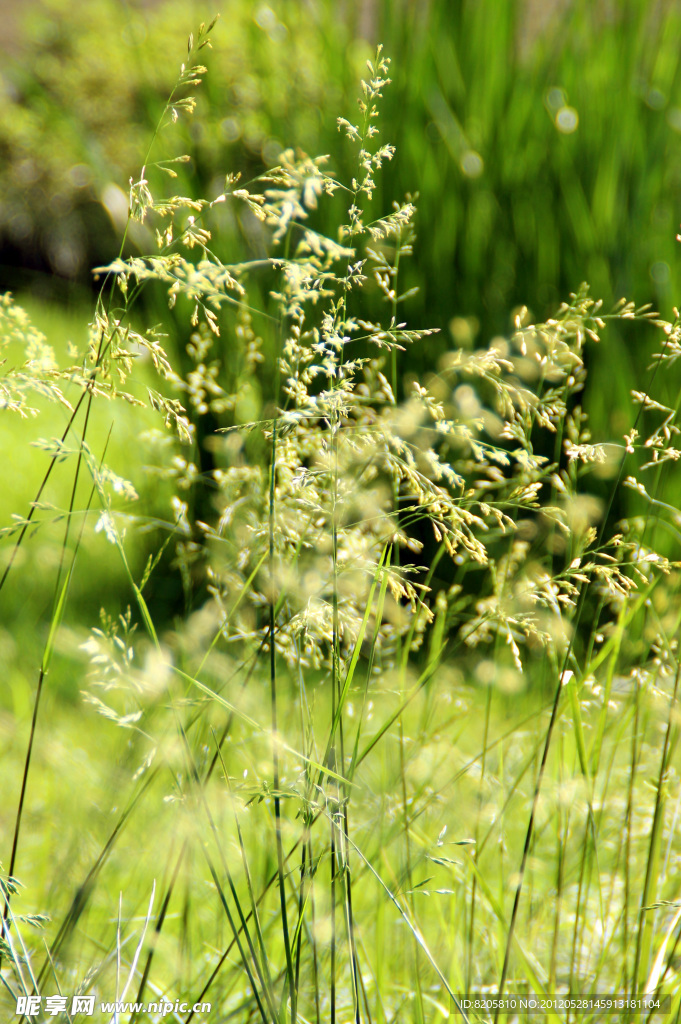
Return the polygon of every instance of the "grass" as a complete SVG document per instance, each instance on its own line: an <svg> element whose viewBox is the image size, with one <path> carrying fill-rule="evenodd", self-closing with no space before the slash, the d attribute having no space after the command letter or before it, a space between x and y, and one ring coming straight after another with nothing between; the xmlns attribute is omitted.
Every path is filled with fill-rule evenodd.
<svg viewBox="0 0 681 1024"><path fill-rule="evenodd" d="M541 321L585 278L608 307L623 294L642 304L651 299L668 319L678 290L675 232L678 226L681 105L676 4L625 0L612 9L580 0L543 6L540 18L531 2L511 2L499 17L495 0L464 2L453 13L446 0L330 4L319 0L311 7L284 0L258 5L231 0L225 11L219 49L200 101L200 119L168 144L168 152L192 154L192 163L180 167L179 191L213 197L221 189L225 168L240 170L248 180L276 162L283 144L332 155L332 165L348 180L354 169L327 109L349 109L363 64L380 38L395 59L396 88L386 98L383 117L401 157L378 183L377 208L419 186L421 223L448 225L415 238L417 259L405 265L403 281L420 289L410 305L412 320L442 328L422 364L417 346L403 359L403 367L423 376L452 343L448 326L454 315L467 320L477 344L512 327L511 311L525 303ZM187 6L168 0L137 11L103 0L76 14L65 0L30 6L21 64L7 60L5 103L0 113L1 181L6 199L0 219L6 254L3 276L17 292L29 282L14 266L16 253L60 275L50 295L62 301L64 274L90 286L89 270L116 250L129 176L136 174L149 131L162 108L175 70L156 55L180 51ZM245 212L226 207L214 213L214 249L226 263L261 255L261 238ZM593 350L593 425L602 436L617 432L623 395L595 402L610 369ZM641 337L613 330L610 349L631 366L622 388L625 396L644 372L650 355ZM137 222L127 252L146 252L154 242ZM212 7L197 4L194 17L212 18Z"/></svg>
<svg viewBox="0 0 681 1024"><path fill-rule="evenodd" d="M14 650L9 632L2 635L11 689L2 720L4 806L2 979L8 1016L29 996L54 997L93 994L101 1019L156 1019L164 1010L101 1010L103 1001L166 1002L169 1016L188 1023L208 1001L210 1021L339 1022L524 1019L513 1007L462 1007L468 995L665 997L673 1020L679 1016L678 811L678 521L665 495L665 470L676 462L676 410L652 399L659 376L673 372L681 325L623 300L608 312L582 287L542 325L518 311L514 331L483 349L446 351L428 379L400 388L402 350L432 344L433 330L406 327L403 273L413 248L415 206L409 198L376 218L371 204L380 173L396 154L379 132L390 67L379 47L361 86L359 118L337 120L356 165L347 181L329 173L325 159L284 150L277 165L246 184L229 175L217 199L162 195L160 183L176 165L157 159L157 147L177 119L191 114L213 25L200 26L130 193L128 222L155 230L157 250L98 268L101 290L89 332L61 353L7 297L2 307L5 411L46 423L59 439L41 443L42 476L19 520L6 528L2 597L10 609L26 605ZM658 338L659 358L638 395L624 437L595 443L582 405L586 347L623 325ZM213 218L234 205L261 224L266 254L254 262L223 262L213 250ZM172 366L162 328L146 329L138 309L143 290L175 309L167 330L182 322L186 361ZM169 513L127 430L148 430L153 414L165 425L155 449ZM642 514L615 525L610 510L624 486L633 490ZM110 600L109 557L114 554L130 605ZM583 1020L643 1019L620 1006L579 1013ZM374 319L364 302L368 287L383 299L384 318ZM92 607L71 612L80 576ZM148 483L133 509L135 473ZM576 1013L560 1005L552 1016L573 1021Z"/></svg>

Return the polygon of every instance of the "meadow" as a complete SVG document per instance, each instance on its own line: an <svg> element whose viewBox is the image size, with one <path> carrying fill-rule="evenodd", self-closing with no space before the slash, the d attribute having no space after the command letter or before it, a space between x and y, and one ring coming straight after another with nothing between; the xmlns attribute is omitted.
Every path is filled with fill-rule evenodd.
<svg viewBox="0 0 681 1024"><path fill-rule="evenodd" d="M131 123L119 163L137 161L129 178L77 205L106 162L107 135L91 119L126 119L116 107L68 115L49 56L61 47L54 0L36 15L44 54L13 121L0 122L0 145L19 153L47 109L64 144L50 157L6 161L5 252L33 252L6 274L16 293L0 297L2 444L0 639L5 682L0 705L3 936L0 940L3 1019L333 1022L525 1021L534 998L558 1021L678 1020L681 1016L678 639L681 624L677 424L681 319L671 299L675 282L673 161L648 141L665 131L675 146L674 5L647 22L644 5L629 3L620 25L574 4L574 50L557 51L560 24L540 39L516 35L525 5L489 29L489 5L462 4L443 33L438 99L427 58L445 7L366 7L384 22L361 27L362 7L346 9L347 63L321 60L325 4L297 23L296 6L233 5L233 23L207 17L167 62L180 14L166 4L162 33L143 35L141 13L125 23L124 46L157 53L143 118ZM653 76L609 149L595 152L596 119L581 113L576 75L613 74L619 48ZM231 86L243 123L224 112L219 51L253 35L261 61L277 47L266 98L254 96L269 71L238 69ZM550 133L562 199L515 145L522 132L529 146ZM51 175L63 183L36 229L16 211L32 189L48 189ZM289 118L291 95L276 92L302 54L307 101ZM537 188L535 206L509 191L513 225L503 235L504 181ZM457 32L488 52L490 74L479 77L464 45L454 60ZM476 116L457 128L454 110L456 68ZM227 167L215 133L250 141ZM669 208L644 245L637 236L663 197ZM617 197L640 180L642 219ZM71 95L86 107L82 67L69 67ZM597 42L603 59L597 67L577 63L575 53ZM595 175L594 209L585 212L580 174ZM532 76L561 60L561 78L538 88ZM656 173L617 167L631 151ZM73 152L84 138L96 152L92 168ZM577 173L567 143L593 153ZM74 46L98 33L86 17ZM619 298L620 272L631 279L631 298ZM541 316L515 301L518 283ZM93 287L77 277L91 255ZM117 98L135 104L135 78ZM388 45L367 44L379 26ZM510 43L525 81L506 57Z"/></svg>

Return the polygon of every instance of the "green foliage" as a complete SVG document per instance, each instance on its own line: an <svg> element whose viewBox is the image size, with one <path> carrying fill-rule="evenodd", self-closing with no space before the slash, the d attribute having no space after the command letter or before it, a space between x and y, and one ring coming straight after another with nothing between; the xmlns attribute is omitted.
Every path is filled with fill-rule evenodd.
<svg viewBox="0 0 681 1024"><path fill-rule="evenodd" d="M545 312L586 275L607 302L640 286L639 301L653 286L667 311L676 283L672 243L679 189L679 68L675 43L679 14L673 4L654 9L639 0L629 0L610 10L581 1L536 16L531 4L506 3L501 17L493 0L484 3L376 4L362 20L358 4L302 6L282 0L269 6L232 2L223 13L219 57L214 60L200 119L187 140L193 171L208 195L225 166L249 173L275 162L284 142L333 154L335 166L343 166L342 150L321 111L349 99L364 46L352 33L380 33L397 60L399 107L389 96L384 116L403 157L389 184L399 197L419 178L423 222L447 224L419 249L420 302L443 319L452 312L441 296L452 296L454 308L478 318L486 334L507 328L507 310L523 298ZM103 0L78 12L61 0L52 0L31 13L21 64L5 72L7 97L0 127L3 149L3 232L19 246L39 244L57 270L68 274L108 255L97 243L103 220L93 204L102 202L115 217L114 190L136 173L140 153L174 78L170 64L156 60L157 52L179 52L181 16L171 0L143 9L125 9Z"/></svg>
<svg viewBox="0 0 681 1024"><path fill-rule="evenodd" d="M681 198L681 103L678 54L679 13L675 4L628 0L613 7L583 0L537 7L529 0L507 2L500 16L496 0L433 1L377 0L373 3L279 0L257 5L231 0L218 27L220 43L194 125L180 130L168 153L190 155L190 164L168 164L182 194L214 197L222 191L225 167L249 180L277 162L284 145L330 154L332 165L347 177L353 172L326 109L349 109L357 73L380 37L396 60L398 79L382 115L402 158L386 171L385 193L401 201L418 181L420 217L429 230L416 240L416 258L403 275L405 290L418 289L411 306L413 318L441 329L433 351L442 356L451 342L469 344L509 330L509 312L524 303L542 320L586 278L608 308L624 293L640 305L650 298L668 319L678 286L674 241ZM6 255L8 285L16 291L29 286L59 301L65 289L15 268L18 262L89 283L89 267L108 261L125 222L127 181L138 174L139 156L172 84L174 69L155 55L181 51L182 5L173 0L125 9L113 0L99 0L83 12L62 0L50 0L28 14L20 57L3 71L5 101L0 109L0 236ZM621 408L647 366L652 348L626 331L612 331L619 370L613 383L607 358L592 353L589 404L595 428L622 433ZM213 244L224 261L264 255L264 237L251 209L224 209ZM147 252L152 243L143 223L130 229L127 252ZM432 368L417 346L404 359L402 372L423 375ZM380 300L375 294L366 298L373 316ZM207 23L215 10L200 5ZM153 189L161 170L150 168Z"/></svg>
<svg viewBox="0 0 681 1024"><path fill-rule="evenodd" d="M543 323L517 310L513 330L482 348L437 346L433 326L410 329L402 317L404 267L414 250L415 199L380 205L379 175L396 156L380 117L390 65L379 46L362 83L358 118L338 118L351 172L288 148L248 183L229 173L211 199L163 194L158 183L185 165L184 154L157 161L158 137L193 113L213 24L193 35L141 167L131 178L124 235L150 245L99 265L101 288L87 340L61 361L9 297L3 298L0 343L26 352L2 370L6 413L26 414L34 390L55 398L67 417L59 437L39 443L48 468L28 510L9 528L1 588L16 594L36 512L56 512L67 525L53 557L54 596L45 634L29 641L36 672L30 707L12 709L28 753L8 739L2 783L20 793L15 817L3 807L3 834L13 835L1 884L5 924L0 952L9 1007L19 995L93 992L100 999L211 1001L225 1019L285 1022L429 1020L472 992L664 993L679 1009L676 812L679 594L678 515L664 494L664 472L678 460L676 408L650 397L657 372L673 367L681 350L681 322L623 300L606 307L582 286ZM131 535L150 524L121 506L137 489L104 461L109 441L95 448L91 420L100 408L161 416L153 468L172 488L164 536L142 572L129 557ZM659 339L655 370L632 397L637 410L622 437L596 441L581 403L587 348L626 324ZM80 569L88 538L117 551L129 590L130 609L103 608L96 625L64 627L72 580ZM169 551L185 602L171 623L158 617L152 586ZM59 660L77 674L83 699L75 726L56 700L49 673ZM615 529L595 492L604 482L611 503L626 485L643 511ZM246 259L237 238L219 238L226 213L259 231L260 251ZM57 466L68 480L66 508L45 508L41 496ZM402 388L402 358L416 347L432 371ZM48 828L35 815L37 785L53 817ZM163 322L146 327L139 320L165 306ZM45 924L45 947L26 928Z"/></svg>

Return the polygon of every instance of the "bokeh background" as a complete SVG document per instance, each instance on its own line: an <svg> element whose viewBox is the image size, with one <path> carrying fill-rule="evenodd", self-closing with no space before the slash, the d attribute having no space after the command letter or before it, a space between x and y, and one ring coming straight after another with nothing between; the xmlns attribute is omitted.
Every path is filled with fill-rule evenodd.
<svg viewBox="0 0 681 1024"><path fill-rule="evenodd" d="M86 329L97 287L92 270L116 257L126 223L129 180L135 179L193 29L220 12L195 115L164 135L162 156L190 154L171 189L182 194L212 198L224 189L225 174L239 171L246 182L276 162L283 146L329 156L328 166L348 181L354 170L336 116L354 114L359 79L379 40L390 57L393 83L385 92L381 117L383 139L397 146L397 156L382 172L374 204L382 213L394 198L419 193L414 257L403 267L405 287L419 289L403 310L410 327L436 327L441 332L404 355L404 375L429 379L447 349L482 345L512 329L514 316L523 304L539 322L585 280L607 308L623 294L638 304L652 302L668 318L679 293L678 225L681 220L681 85L679 73L681 6L669 0L400 0L226 0L221 5L172 0L94 0L85 6L65 0L4 1L1 5L0 140L0 289L10 289L58 350ZM653 331L621 325L587 353L588 377L583 399L595 440L620 440L634 421L629 392L648 381ZM26 422L3 427L3 460L13 482L0 496L1 520L25 511L44 469L42 453L26 462ZM225 262L256 258L267 250L261 227L247 212L235 216L224 204L212 244ZM121 472L145 462L136 448L140 422L120 415L108 455ZM24 575L49 607L49 545L33 545L36 571ZM134 223L127 237L126 254L153 251L156 243L148 226ZM169 321L164 300L150 291L141 295L140 316L148 322ZM75 609L99 607L94 578L86 572L74 589ZM178 322L167 343L180 366L186 357L187 325ZM171 571L156 574L171 613L177 605L179 582ZM657 397L675 407L678 389L671 374L655 383ZM158 480L143 473L135 482L143 496L159 498ZM665 469L666 500L678 505L674 467ZM110 561L110 597L121 580L114 553L96 555ZM626 493L612 512L615 517L637 510ZM611 484L606 470L593 487L606 502ZM254 381L253 418L268 397ZM22 609L13 601L5 621L10 629ZM202 449L196 458L200 469L210 468L210 453Z"/></svg>
<svg viewBox="0 0 681 1024"><path fill-rule="evenodd" d="M411 323L444 328L459 345L508 331L513 310L523 303L540 320L585 279L607 305L623 293L638 302L652 301L668 315L679 291L676 235L681 217L681 106L678 44L681 8L669 0L504 0L269 0L226 0L196 117L174 141L193 158L177 188L203 195L219 194L226 171L242 171L246 179L274 162L282 145L330 155L330 165L342 175L347 153L335 125L338 110L353 111L358 73L379 40L392 60L393 85L384 98L384 136L398 147L398 159L386 169L382 186L389 197L419 192L419 236L409 274L420 290L409 309ZM3 27L0 120L0 272L3 287L61 307L90 300L92 266L109 261L118 249L129 178L135 176L190 31L200 19L210 19L220 6L164 0L142 3L97 0L85 6L58 0L6 1L2 5ZM614 427L631 379L646 362L623 341L616 354L596 363L592 385ZM246 247L257 248L257 238L237 222L224 228L246 236Z"/></svg>

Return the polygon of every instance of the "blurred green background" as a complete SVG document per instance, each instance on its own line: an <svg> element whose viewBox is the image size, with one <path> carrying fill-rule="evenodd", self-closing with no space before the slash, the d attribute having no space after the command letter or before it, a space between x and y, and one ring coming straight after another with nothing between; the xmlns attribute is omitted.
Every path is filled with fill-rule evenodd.
<svg viewBox="0 0 681 1024"><path fill-rule="evenodd" d="M523 303L541 320L584 279L607 305L622 294L639 302L652 301L668 316L679 289L676 233L681 215L681 106L678 45L681 11L677 2L642 0L345 0L231 0L221 4L97 0L83 7L61 0L3 5L8 20L0 83L0 262L3 287L61 304L88 299L92 267L115 256L125 217L128 180L139 175L140 162L193 26L221 11L197 114L173 139L178 153L187 150L193 159L177 189L211 197L222 190L225 172L241 170L247 180L275 161L282 146L298 146L311 154L330 153L330 166L347 177L346 149L335 125L338 113L353 114L359 73L378 40L392 59L393 85L384 96L383 135L398 147L398 159L386 168L382 187L389 200L419 191L419 235L408 281L421 289L408 310L412 325L450 327L457 345L508 331L513 310ZM604 412L615 415L646 359L625 337L617 349L617 375L596 361L594 382ZM233 257L237 241L252 254L262 243L247 222L225 222L221 247ZM417 372L433 368L438 345L412 355ZM131 241L146 249L143 231ZM442 334L439 348L449 347L452 338Z"/></svg>
<svg viewBox="0 0 681 1024"><path fill-rule="evenodd" d="M409 193L419 193L416 244L401 283L420 289L403 311L411 327L440 327L440 333L404 355L405 376L436 373L439 355L454 346L481 345L510 330L519 305L541 321L585 279L607 307L622 294L639 303L651 301L668 317L679 290L678 227L681 216L681 96L679 74L680 5L669 0L294 0L204 2L96 0L85 6L61 0L1 3L5 28L0 79L0 289L11 289L59 351L85 329L96 292L91 269L116 257L126 221L129 180L138 178L148 143L184 56L188 33L220 12L195 115L166 133L156 157L190 153L175 182L151 182L180 193L212 199L224 190L225 173L240 171L246 182L276 162L282 147L297 146L312 155L329 153L329 166L345 181L355 172L336 116L354 117L358 80L380 40L391 59L393 84L385 92L381 117L382 140L397 145L397 158L383 169L374 203L378 212ZM609 330L606 343L589 349L585 399L596 440L620 439L635 419L628 393L646 381L651 352L647 330L637 325L630 332ZM265 254L267 242L255 219L224 206L215 209L214 250L227 262ZM0 497L0 517L24 510L42 469L37 465L15 467L15 485ZM118 472L137 465L144 491L144 458L128 458L140 425L123 420L107 455ZM169 316L162 294L143 293L140 316L152 323ZM133 224L127 253L154 251L153 235L146 225ZM185 359L188 326L179 317L169 343L177 361ZM670 376L656 383L656 397L676 405L676 389ZM25 424L3 433L7 461L19 448L11 439Z"/></svg>
<svg viewBox="0 0 681 1024"><path fill-rule="evenodd" d="M228 168L255 169L274 160L281 144L332 153L334 166L342 167L344 149L335 124L337 109L352 109L358 70L379 39L393 60L394 87L386 93L385 133L399 148L400 159L386 186L390 193L419 190L427 244L419 253L424 309L456 308L479 316L487 329L505 329L509 305L522 299L546 310L585 276L597 291L614 293L638 287L668 302L676 282L672 253L680 185L681 109L678 104L678 35L681 19L678 4L637 0L533 3L528 0L456 2L288 2L256 3L239 1L224 4L202 105L190 131L196 188L205 189ZM127 190L175 72L190 25L213 12L215 5L162 2L144 4L99 2L77 9L61 0L16 5L14 44L5 43L1 132L3 253L75 281L86 281L92 263L108 259L117 237L115 189ZM115 223L107 237L108 213Z"/></svg>

